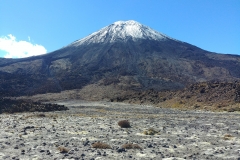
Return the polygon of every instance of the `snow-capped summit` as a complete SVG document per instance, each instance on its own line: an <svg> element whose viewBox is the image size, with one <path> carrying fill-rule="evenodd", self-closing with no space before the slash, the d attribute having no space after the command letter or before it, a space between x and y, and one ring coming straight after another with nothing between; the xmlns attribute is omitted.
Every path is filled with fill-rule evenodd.
<svg viewBox="0 0 240 160"><path fill-rule="evenodd" d="M72 43L67 46L45 55L38 56L21 59L0 59L0 96L7 97L38 94L54 92L59 92L66 90L78 89L82 93L87 94L80 98L92 99L91 95L94 94L94 99L101 100L102 98L112 100L128 100L129 95L133 93L132 97L141 93L148 93L149 90L153 90L151 95L156 95L158 91L177 90L198 82L210 81L219 82L235 82L240 80L240 56L224 55L218 54L204 50L188 43L173 39L135 21L118 21L92 34L87 37ZM114 88L114 94L108 93ZM147 97L151 102L153 98ZM156 103L161 100L158 97Z"/></svg>
<svg viewBox="0 0 240 160"><path fill-rule="evenodd" d="M83 44L98 43L105 43L103 42L111 43L120 40L127 41L130 37L135 42L138 38L139 39L162 40L171 39L171 38L150 28L150 27L143 25L138 22L131 20L127 21L118 21L106 27L105 27L98 31L93 33L86 37L82 39L76 41L71 44L71 45L76 46Z"/></svg>

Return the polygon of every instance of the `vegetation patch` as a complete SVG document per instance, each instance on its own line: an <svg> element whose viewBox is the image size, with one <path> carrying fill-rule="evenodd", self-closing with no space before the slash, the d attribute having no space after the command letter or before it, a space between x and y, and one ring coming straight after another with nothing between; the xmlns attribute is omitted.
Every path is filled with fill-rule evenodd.
<svg viewBox="0 0 240 160"><path fill-rule="evenodd" d="M103 149L111 149L111 146L105 143L100 142L96 142L92 144L93 149L94 148Z"/></svg>
<svg viewBox="0 0 240 160"><path fill-rule="evenodd" d="M142 150L142 148L137 144L127 143L129 144L126 144L122 145L122 148L127 149L138 149Z"/></svg>
<svg viewBox="0 0 240 160"><path fill-rule="evenodd" d="M161 133L152 128L150 128L146 130L142 133L145 135L154 135L159 134Z"/></svg>
<svg viewBox="0 0 240 160"><path fill-rule="evenodd" d="M69 151L70 150L62 146L60 146L56 149L60 151L60 153L68 153Z"/></svg>
<svg viewBox="0 0 240 160"><path fill-rule="evenodd" d="M240 107L236 106L234 107L233 107L226 109L228 112L235 112L240 111Z"/></svg>
<svg viewBox="0 0 240 160"><path fill-rule="evenodd" d="M223 138L225 140L230 140L234 137L233 136L229 134L225 134Z"/></svg>
<svg viewBox="0 0 240 160"><path fill-rule="evenodd" d="M122 128L130 128L131 127L129 121L127 120L122 120L118 122L118 125Z"/></svg>

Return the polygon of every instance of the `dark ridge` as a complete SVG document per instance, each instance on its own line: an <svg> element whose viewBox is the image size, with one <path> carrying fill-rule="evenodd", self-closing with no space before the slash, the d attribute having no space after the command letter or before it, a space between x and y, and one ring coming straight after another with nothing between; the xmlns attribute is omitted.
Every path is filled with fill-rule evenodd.
<svg viewBox="0 0 240 160"><path fill-rule="evenodd" d="M34 102L23 100L17 100L2 98L0 98L0 114L5 113L10 113L27 112L44 112L59 111L68 110L68 108L63 105L52 104L48 103L49 104L45 104L38 102Z"/></svg>

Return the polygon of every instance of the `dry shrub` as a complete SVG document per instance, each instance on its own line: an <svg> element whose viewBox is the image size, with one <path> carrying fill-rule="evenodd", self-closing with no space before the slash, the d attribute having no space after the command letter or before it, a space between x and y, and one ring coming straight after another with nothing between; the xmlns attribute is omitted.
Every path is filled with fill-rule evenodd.
<svg viewBox="0 0 240 160"><path fill-rule="evenodd" d="M148 135L153 135L160 134L160 133L152 128L148 128L150 129L144 131L143 134Z"/></svg>
<svg viewBox="0 0 240 160"><path fill-rule="evenodd" d="M122 120L118 122L118 125L122 128L130 128L131 127L129 121L127 120Z"/></svg>
<svg viewBox="0 0 240 160"><path fill-rule="evenodd" d="M41 117L46 117L46 115L42 113L38 114L33 114L25 116L25 119L30 118L36 117L43 118Z"/></svg>
<svg viewBox="0 0 240 160"><path fill-rule="evenodd" d="M194 107L194 109L197 109L201 107L199 104L195 104Z"/></svg>
<svg viewBox="0 0 240 160"><path fill-rule="evenodd" d="M233 136L229 134L225 134L223 138L225 140L229 140L233 138Z"/></svg>
<svg viewBox="0 0 240 160"><path fill-rule="evenodd" d="M60 152L61 153L68 153L69 151L70 150L62 146L60 146L57 148Z"/></svg>
<svg viewBox="0 0 240 160"><path fill-rule="evenodd" d="M142 149L138 144L134 144L131 143L127 144L122 145L122 148L127 149L138 149L142 150Z"/></svg>
<svg viewBox="0 0 240 160"><path fill-rule="evenodd" d="M235 107L231 108L228 108L227 111L230 112L240 111L240 107Z"/></svg>
<svg viewBox="0 0 240 160"><path fill-rule="evenodd" d="M38 114L36 114L36 117L46 117L46 115L42 113Z"/></svg>
<svg viewBox="0 0 240 160"><path fill-rule="evenodd" d="M96 142L92 144L93 149L94 148L105 149L111 149L111 146L107 144L100 142Z"/></svg>

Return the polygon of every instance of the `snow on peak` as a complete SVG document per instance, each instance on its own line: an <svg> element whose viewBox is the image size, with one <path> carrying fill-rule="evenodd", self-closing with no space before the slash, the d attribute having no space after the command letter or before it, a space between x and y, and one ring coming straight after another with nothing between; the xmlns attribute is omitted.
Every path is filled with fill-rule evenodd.
<svg viewBox="0 0 240 160"><path fill-rule="evenodd" d="M133 20L128 20L130 21L119 21L112 23L115 25L127 25L125 24L130 25L142 25L138 22Z"/></svg>
<svg viewBox="0 0 240 160"><path fill-rule="evenodd" d="M139 39L162 40L171 39L171 38L150 28L150 27L145 26L135 21L131 20L127 21L118 21L106 27L105 27L98 31L93 33L86 37L82 39L76 41L71 44L72 45L77 46L82 44L99 43L109 42L111 43L120 40L126 41L130 38L135 41Z"/></svg>

